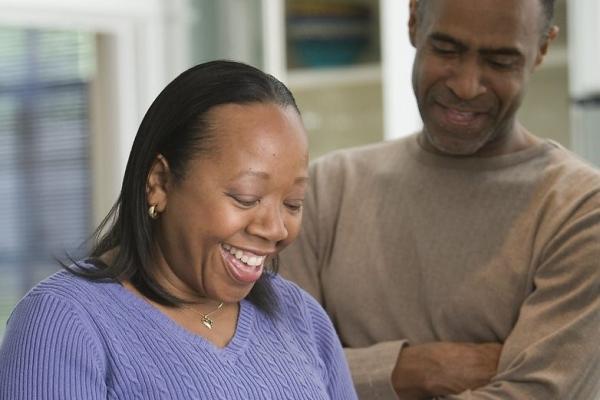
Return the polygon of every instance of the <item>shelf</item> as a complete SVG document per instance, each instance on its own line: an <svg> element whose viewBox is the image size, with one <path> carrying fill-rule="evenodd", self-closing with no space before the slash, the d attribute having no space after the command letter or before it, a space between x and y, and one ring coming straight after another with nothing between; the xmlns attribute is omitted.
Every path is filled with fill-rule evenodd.
<svg viewBox="0 0 600 400"><path fill-rule="evenodd" d="M380 83L382 75L380 64L372 64L356 65L337 67L309 68L293 69L288 71L286 82L292 89L307 89L324 88L334 86L348 86L366 84Z"/></svg>

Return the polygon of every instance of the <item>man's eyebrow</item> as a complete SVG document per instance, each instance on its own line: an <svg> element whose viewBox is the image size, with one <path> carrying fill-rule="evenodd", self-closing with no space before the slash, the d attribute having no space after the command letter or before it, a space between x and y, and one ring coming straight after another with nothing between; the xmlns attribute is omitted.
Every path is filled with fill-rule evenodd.
<svg viewBox="0 0 600 400"><path fill-rule="evenodd" d="M459 48L460 49L467 49L468 47L466 44L449 35L443 33L437 32L433 32L433 33L429 35L429 39L435 41L439 41L449 43Z"/></svg>
<svg viewBox="0 0 600 400"><path fill-rule="evenodd" d="M523 57L523 53L519 49L511 47L501 47L495 48L489 47L487 48L481 48L479 51L480 54L487 55L502 55L518 57Z"/></svg>
<svg viewBox="0 0 600 400"><path fill-rule="evenodd" d="M485 55L503 55L519 57L523 57L523 53L517 48L513 47L485 47L478 50L479 53ZM451 36L444 33L439 32L435 32L429 35L431 40L444 42L452 44L462 50L468 49L468 46L464 43Z"/></svg>

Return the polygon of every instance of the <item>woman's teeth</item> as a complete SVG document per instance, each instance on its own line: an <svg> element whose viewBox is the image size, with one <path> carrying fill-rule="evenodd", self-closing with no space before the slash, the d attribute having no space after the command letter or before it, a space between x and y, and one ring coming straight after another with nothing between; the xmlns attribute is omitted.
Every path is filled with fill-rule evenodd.
<svg viewBox="0 0 600 400"><path fill-rule="evenodd" d="M233 247L227 244L223 244L222 246L225 250L231 254L237 259L250 266L258 266L262 265L266 257L267 256L258 256Z"/></svg>

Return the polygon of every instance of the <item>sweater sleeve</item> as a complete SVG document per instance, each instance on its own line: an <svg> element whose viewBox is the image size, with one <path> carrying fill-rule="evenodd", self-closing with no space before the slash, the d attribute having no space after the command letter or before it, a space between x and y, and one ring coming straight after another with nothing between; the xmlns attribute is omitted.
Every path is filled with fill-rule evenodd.
<svg viewBox="0 0 600 400"><path fill-rule="evenodd" d="M402 347L407 343L403 340L383 342L364 348L344 348L345 353L349 364L352 376L359 398L363 399L382 400L396 400L397 396L393 388L391 381L391 374Z"/></svg>
<svg viewBox="0 0 600 400"><path fill-rule="evenodd" d="M104 361L99 354L99 343L93 340L94 335L72 305L60 297L46 294L30 294L19 303L11 315L0 351L0 400L53 399L107 399L107 391L103 377Z"/></svg>
<svg viewBox="0 0 600 400"><path fill-rule="evenodd" d="M406 342L402 340L380 343L366 348L344 348L354 384L360 398L371 399L397 399L396 395L391 384L391 374L400 350ZM321 289L318 270L315 266L319 263L311 244L312 240L309 229L303 229L302 237L290 248L286 250L281 261L282 275L298 284L320 302L322 302Z"/></svg>
<svg viewBox="0 0 600 400"><path fill-rule="evenodd" d="M600 398L600 237L600 195L590 199L568 220L545 246L542 260L534 275L534 289L522 305L518 319L503 347L497 375L490 384L480 389L444 398L449 399L495 400L506 399L595 399Z"/></svg>
<svg viewBox="0 0 600 400"><path fill-rule="evenodd" d="M342 174L342 169L336 164L324 166L317 162L310 166L311 185L306 195L301 232L295 242L280 255L280 271L282 276L296 283L314 297L327 310L322 290L321 271L323 264L327 262L327 255L335 234L335 225L344 179L336 174ZM353 381L360 398L371 399L397 399L390 380L392 371L401 348L405 343L404 339L378 344L363 348L344 348Z"/></svg>

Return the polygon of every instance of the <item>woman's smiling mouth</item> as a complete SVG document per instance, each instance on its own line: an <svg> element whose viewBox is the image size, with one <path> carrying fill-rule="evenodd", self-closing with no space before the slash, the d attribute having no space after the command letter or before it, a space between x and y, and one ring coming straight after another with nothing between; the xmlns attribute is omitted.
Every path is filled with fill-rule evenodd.
<svg viewBox="0 0 600 400"><path fill-rule="evenodd" d="M220 249L229 273L234 280L247 284L256 282L262 274L267 256L263 255L258 255L232 246L227 244L222 244Z"/></svg>

